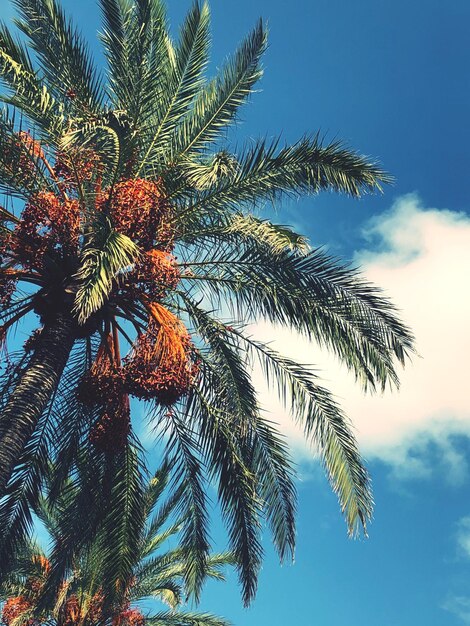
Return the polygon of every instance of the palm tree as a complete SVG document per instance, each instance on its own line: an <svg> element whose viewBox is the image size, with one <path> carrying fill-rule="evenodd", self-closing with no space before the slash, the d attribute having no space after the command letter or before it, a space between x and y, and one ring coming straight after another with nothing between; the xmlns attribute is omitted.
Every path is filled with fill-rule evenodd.
<svg viewBox="0 0 470 626"><path fill-rule="evenodd" d="M101 527L90 544L76 554L52 596L43 596L53 569L54 549L48 557L38 542L31 539L24 545L13 570L0 587L0 599L3 603L0 622L6 626L24 626L31 623L64 626L93 626L97 624L109 624L115 626L227 626L227 621L214 615L183 610L181 605L193 594L185 579L185 550L177 545L162 551L171 539L177 537L181 524L177 511L181 493L158 504L169 481L169 467L163 466L145 485L140 503L141 515L135 530L135 542L131 545L127 542L120 549L127 552L129 567L124 575L117 563L109 563L110 541L106 524ZM66 530L67 522L63 512L76 495L77 483L67 487L52 507L44 496L37 503L36 512L49 534L50 540L57 549ZM235 564L230 554L214 554L207 559L206 577L224 581L223 568ZM144 615L138 603L152 598L168 605L169 609Z"/></svg>
<svg viewBox="0 0 470 626"><path fill-rule="evenodd" d="M353 270L318 249L311 249L304 237L253 213L256 208L287 196L331 190L357 196L377 190L390 178L374 163L337 142L327 143L317 134L286 146L259 140L234 153L226 143L226 131L262 76L261 59L266 47L266 29L260 21L214 79L206 79L209 44L209 7L196 1L185 20L176 43L170 37L162 0L100 0L104 24L101 38L108 65L106 76L96 70L82 36L65 16L57 0L13 0L20 14L16 22L34 55L3 25L0 30L0 69L5 107L0 118L0 186L5 193L1 234L1 337L6 347L10 330L36 313L42 326L31 334L23 350L9 356L0 386L0 522L4 530L0 546L0 571L31 527L30 507L37 501L50 457L60 466L57 491L76 466L79 447L86 444L108 470L127 458L131 441L130 396L145 400L153 423L163 438L165 454L174 464L175 486L186 484L183 544L190 553L188 572L201 581L209 548L206 487L214 482L247 602L253 597L262 556L260 519L266 517L281 559L293 553L295 534L295 500L294 471L283 435L261 413L250 373L256 360L318 449L352 535L364 528L373 508L369 480L346 416L314 372L249 335L246 325L257 318L294 329L335 353L367 390L398 383L394 359L404 363L413 341L389 300Z"/></svg>

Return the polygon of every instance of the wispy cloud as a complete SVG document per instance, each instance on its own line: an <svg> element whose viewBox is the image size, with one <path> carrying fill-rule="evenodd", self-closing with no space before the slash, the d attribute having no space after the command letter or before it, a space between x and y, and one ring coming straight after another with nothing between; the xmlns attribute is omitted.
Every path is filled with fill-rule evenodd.
<svg viewBox="0 0 470 626"><path fill-rule="evenodd" d="M464 624L470 624L470 596L464 594L451 592L441 605L441 608L457 616ZM457 558L468 562L470 558L470 514L461 518L456 525L455 542L457 550Z"/></svg>
<svg viewBox="0 0 470 626"><path fill-rule="evenodd" d="M470 516L465 516L459 520L458 525L456 537L457 543L459 550L459 554L465 556L466 558L470 558Z"/></svg>
<svg viewBox="0 0 470 626"><path fill-rule="evenodd" d="M454 614L455 615L466 624L470 624L470 597L464 596L449 596L446 600L442 605L442 608Z"/></svg>
<svg viewBox="0 0 470 626"><path fill-rule="evenodd" d="M468 371L470 303L468 280L470 273L470 219L463 213L423 207L416 193L399 198L388 212L374 218L364 227L365 247L355 253L354 263L361 265L368 279L381 286L402 311L402 317L414 330L420 355L401 374L401 388L399 392L387 391L383 395L365 396L355 384L350 375L330 357L294 334L263 324L256 325L256 334L267 340L273 340L277 349L303 362L312 363L323 372L323 379L335 393L354 423L363 452L370 458L378 458L394 467L395 472L402 477L426 477L432 473L432 465L429 461L429 448L439 452L439 463L445 465L448 479L460 483L466 475L467 463L453 443L454 435L470 435L470 404L468 400ZM263 392L263 402L290 437L298 452L305 458L310 456L299 430L294 427L283 409L271 393Z"/></svg>

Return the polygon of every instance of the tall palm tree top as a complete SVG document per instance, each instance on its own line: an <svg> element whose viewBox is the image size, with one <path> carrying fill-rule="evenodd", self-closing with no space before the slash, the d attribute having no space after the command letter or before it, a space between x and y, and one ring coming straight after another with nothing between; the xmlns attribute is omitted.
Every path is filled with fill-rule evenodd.
<svg viewBox="0 0 470 626"><path fill-rule="evenodd" d="M31 540L25 545L15 564L15 568L0 586L0 599L3 603L0 622L6 626L29 626L43 624L62 626L94 626L99 623L114 626L226 626L228 621L210 614L184 610L183 605L193 591L184 582L185 562L185 551L177 545L168 547L169 540L176 538L182 524L176 513L179 497L174 497L160 503L169 481L168 467L162 467L145 486L140 503L142 510L139 526L135 528L137 538L135 551L128 546L128 556L131 566L124 579L115 574L112 586L107 585L109 549L106 536L101 528L90 544L76 554L54 594L44 595L52 569L53 552L48 559L38 542ZM35 511L47 530L53 547L59 545L67 524L61 512L67 500L75 498L74 489L70 484L67 496L58 500L51 506L43 497ZM216 580L224 580L224 567L235 564L230 554L214 554L207 559L206 576ZM142 609L142 601L151 599L167 605L168 609L155 612L155 601L150 611Z"/></svg>
<svg viewBox="0 0 470 626"><path fill-rule="evenodd" d="M33 54L3 25L0 29L0 72L6 106L0 118L0 188L5 191L0 247L1 338L7 344L9 330L33 311L40 317L43 328L34 333L3 377L0 429L0 489L5 495L0 516L7 529L0 548L4 561L27 529L28 507L34 501L50 455L60 463L62 477L74 469L78 447L87 442L106 466L125 454L132 441L129 396L147 400L154 425L166 436L166 454L175 460L176 481L187 481L184 542L193 555L189 573L199 580L209 546L205 486L208 480L216 484L232 547L237 554L245 602L253 597L261 560L260 517L265 515L282 559L294 551L295 503L294 472L283 437L261 412L250 375L252 362L256 359L318 449L352 535L364 528L373 508L368 479L346 416L313 371L285 357L247 333L246 323L257 318L292 328L336 353L366 389L396 384L395 359L404 362L413 340L389 301L355 271L309 246L304 236L252 213L256 208L283 197L331 190L357 196L377 190L390 179L375 163L337 142L325 143L318 134L301 138L293 146L260 140L235 153L225 142L225 133L262 74L261 61L268 40L261 20L214 79L207 79L210 13L207 3L194 2L176 42L171 39L162 0L100 0L104 24L101 39L107 61L106 79L97 71L84 40L64 14L57 0L14 0L20 16L15 20Z"/></svg>

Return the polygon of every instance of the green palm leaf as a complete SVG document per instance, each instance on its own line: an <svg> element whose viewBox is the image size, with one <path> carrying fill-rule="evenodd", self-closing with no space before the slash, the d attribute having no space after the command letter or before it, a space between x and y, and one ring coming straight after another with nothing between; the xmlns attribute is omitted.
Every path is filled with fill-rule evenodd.
<svg viewBox="0 0 470 626"><path fill-rule="evenodd" d="M61 116L61 109L55 101L46 85L42 83L34 69L26 49L21 43L15 40L4 24L0 24L0 80L8 88L10 93L0 95L0 100L18 107L22 111L26 113L38 124L40 129L48 139L56 139L62 121Z"/></svg>
<svg viewBox="0 0 470 626"><path fill-rule="evenodd" d="M184 612L178 611L176 612L161 612L150 616L146 618L146 623L149 626L229 626L230 622L221 618L208 613Z"/></svg>
<svg viewBox="0 0 470 626"><path fill-rule="evenodd" d="M248 605L255 595L256 591L258 573L261 565L263 551L260 540L260 527L261 503L255 494L256 478L244 461L239 444L240 431L235 429L223 412L217 408L213 397L207 398L201 393L195 392L192 401L191 410L198 415L201 426L201 439L206 444L211 441L211 449L207 451L211 464L211 477L217 480L218 488L218 496L221 504L224 520L227 525L231 548L237 557L237 565L244 604Z"/></svg>
<svg viewBox="0 0 470 626"><path fill-rule="evenodd" d="M129 445L122 454L112 459L112 467L108 468L108 472L114 472L114 477L110 491L104 519L100 526L99 539L99 547L101 560L100 575L100 583L107 601L111 606L115 601L123 603L129 580L132 576L134 567L139 554L141 537L144 521L144 510L142 506L142 497L144 493L141 470L137 452Z"/></svg>
<svg viewBox="0 0 470 626"><path fill-rule="evenodd" d="M393 361L394 356L402 363L412 350L413 338L407 329L393 313L393 306L378 289L364 281L354 270L341 265L318 249L304 256L288 251L274 254L268 247L252 243L246 251L223 245L217 247L211 246L202 261L190 266L193 270L187 277L188 281L197 283L216 308L222 300L233 304L233 312L237 318L241 315L246 319L264 318L287 327L293 327L333 351L366 387L398 382Z"/></svg>
<svg viewBox="0 0 470 626"><path fill-rule="evenodd" d="M238 109L247 99L252 92L253 85L261 78L260 59L266 48L267 42L267 35L264 26L260 21L250 36L245 40L235 56L223 69L220 76L213 80L203 89L195 100L193 109L182 123L181 127L174 140L172 148L172 160L188 158L208 143L216 140L222 131L233 119Z"/></svg>
<svg viewBox="0 0 470 626"><path fill-rule="evenodd" d="M373 504L368 474L362 462L350 423L328 390L318 384L318 378L312 371L281 355L268 346L252 339L246 339L245 343L256 355L264 371L267 381L276 386L280 397L291 412L291 416L303 426L307 437L319 452L334 492L337 493L341 508L345 516L349 534L357 536L362 530L366 531L367 522L371 519Z"/></svg>
<svg viewBox="0 0 470 626"><path fill-rule="evenodd" d="M49 475L51 451L56 448L60 460L55 467L56 476L67 476L74 457L73 451L81 440L80 436L90 425L90 410L77 401L75 391L76 381L86 372L87 366L84 356L86 346L78 344L72 353L68 369L61 378L57 394L59 400L53 398L43 415L14 470L12 478L7 488L0 512L0 521L2 528L2 536L0 542L0 574L4 574L9 570L17 555L22 549L32 527L31 507L52 532L57 523L47 509L46 503L42 506L41 491ZM7 426L1 423L2 431Z"/></svg>
<svg viewBox="0 0 470 626"><path fill-rule="evenodd" d="M179 44L175 51L176 63L168 78L168 84L166 84L159 103L155 122L148 129L151 139L142 161L142 168L148 162L158 162L159 156L163 161L166 147L170 141L179 122L202 85L203 73L208 60L210 15L208 5L205 1L200 7L198 0L193 6L186 19L181 30Z"/></svg>
<svg viewBox="0 0 470 626"><path fill-rule="evenodd" d="M174 459L175 467L174 481L177 486L177 493L181 494L180 504L177 509L182 519L182 529L181 544L186 553L185 570L185 583L189 593L198 599L200 595L203 581L206 573L207 555L210 547L207 529L208 518L206 497L203 474L201 464L201 450L192 430L186 426L188 422L175 413L171 412L165 418L164 430L168 437L167 454L169 458Z"/></svg>
<svg viewBox="0 0 470 626"><path fill-rule="evenodd" d="M220 399L216 404L228 423L228 427L235 429L241 449L239 453L256 482L256 488L261 497L261 507L270 523L276 548L282 560L289 554L293 556L295 541L295 520L296 492L293 480L293 470L286 444L273 425L262 418L259 411L256 393L246 369L245 353L241 350L235 335L192 303L186 300L189 315L195 321L198 332L206 339L211 349L207 356L205 363L210 370L210 379L205 386L214 386L213 396ZM241 546L233 547L234 554L239 556ZM210 404L214 404L213 397Z"/></svg>
<svg viewBox="0 0 470 626"><path fill-rule="evenodd" d="M84 323L87 319L103 305L112 288L114 281L118 280L121 273L134 264L139 255L139 251L136 245L125 235L112 230L105 237L103 243L99 246L86 248L82 257L81 266L75 277L78 283L78 287L75 299L74 310L80 323Z"/></svg>
<svg viewBox="0 0 470 626"><path fill-rule="evenodd" d="M28 38L39 59L46 78L54 93L62 97L69 90L73 91L75 95L71 102L72 107L82 114L96 113L100 111L103 99L103 94L100 78L88 52L88 48L81 36L66 17L57 0L14 0L21 17L15 21L19 27Z"/></svg>
<svg viewBox="0 0 470 626"><path fill-rule="evenodd" d="M366 158L348 149L339 142L323 145L320 139L317 135L312 139L305 138L293 145L278 150L278 140L267 146L264 141L258 143L239 158L239 168L236 175L227 180L221 179L220 183L213 185L209 191L197 194L194 201L186 201L182 209L183 217L193 214L223 212L228 209L237 210L242 204L254 206L267 200L272 201L284 194L315 194L322 190L332 190L358 197L367 191L381 190L381 183L390 182L390 177L375 164ZM186 174L190 178L194 176L187 165Z"/></svg>
<svg viewBox="0 0 470 626"><path fill-rule="evenodd" d="M158 107L159 100L163 95L168 81L168 77L174 66L173 58L174 54L172 45L168 35L165 8L161 0L140 0L134 4L124 0L100 0L104 23L104 31L101 37L109 66L110 96L116 110L126 110L133 128L140 128Z"/></svg>

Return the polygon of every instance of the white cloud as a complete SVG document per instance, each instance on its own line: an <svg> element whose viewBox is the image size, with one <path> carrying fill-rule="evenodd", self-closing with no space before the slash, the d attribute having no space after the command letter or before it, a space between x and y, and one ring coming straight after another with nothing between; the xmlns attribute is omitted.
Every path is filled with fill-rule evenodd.
<svg viewBox="0 0 470 626"><path fill-rule="evenodd" d="M466 624L470 624L470 598L465 596L450 596L445 602L442 606L442 608L454 614L459 618Z"/></svg>
<svg viewBox="0 0 470 626"><path fill-rule="evenodd" d="M441 604L441 608L454 614L465 624L470 624L470 596L457 593L449 593L445 601ZM458 560L463 559L468 561L470 558L470 514L461 518L456 524L456 530L455 537L457 552L456 556Z"/></svg>
<svg viewBox="0 0 470 626"><path fill-rule="evenodd" d="M326 385L334 392L353 421L362 450L367 457L380 459L392 465L399 476L427 476L431 471L428 456L429 447L439 449L439 462L445 464L448 479L455 482L463 480L467 468L465 460L452 442L455 435L470 435L470 406L468 388L470 341L469 323L470 319L470 218L464 214L451 211L424 208L415 193L399 198L388 212L376 217L367 224L364 233L367 245L355 254L354 262L362 267L367 278L383 288L401 310L403 319L414 330L420 355L400 373L401 391L388 391L381 395L364 395L349 374L336 363L333 357L319 353L319 349L292 333L264 324L256 325L256 335L269 341L275 337L274 346L280 351L306 363L314 363L321 371ZM307 455L303 439L272 394L263 393L264 404L282 424L300 454Z"/></svg>
<svg viewBox="0 0 470 626"><path fill-rule="evenodd" d="M458 521L457 528L457 532L456 536L457 544L459 549L459 553L464 555L465 557L470 558L470 516L465 516Z"/></svg>

